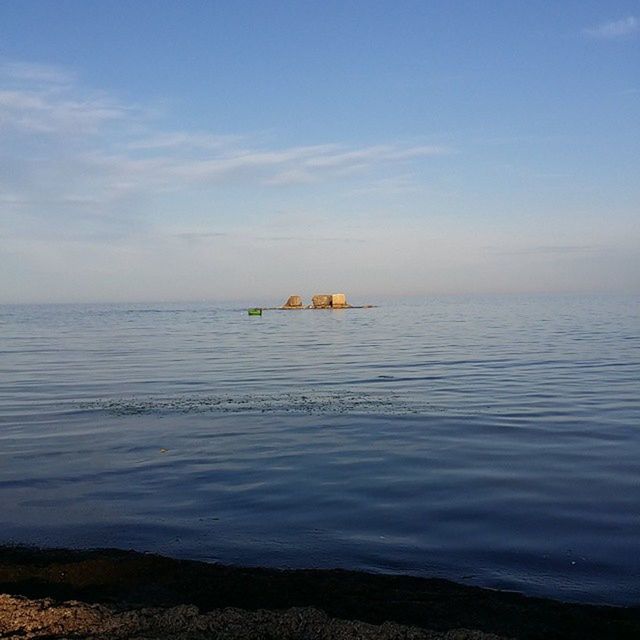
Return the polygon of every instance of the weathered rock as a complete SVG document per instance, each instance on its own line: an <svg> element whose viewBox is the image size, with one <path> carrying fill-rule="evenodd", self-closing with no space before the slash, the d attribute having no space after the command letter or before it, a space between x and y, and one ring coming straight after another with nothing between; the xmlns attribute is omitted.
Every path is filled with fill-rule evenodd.
<svg viewBox="0 0 640 640"><path fill-rule="evenodd" d="M346 301L346 296L342 293L334 293L331 297L331 306L334 308L344 308L349 306Z"/></svg>
<svg viewBox="0 0 640 640"><path fill-rule="evenodd" d="M202 612L194 605L181 605L168 608L138 608L125 610L100 604L90 604L77 601L57 602L51 599L32 600L8 595L0 595L0 637L27 640L50 640L54 638L85 638L95 640L242 640L249 638L296 640L507 640L493 634L486 634L476 630L458 629L440 632L387 622L380 625L332 618L322 611L309 607L251 611L235 608L225 608Z"/></svg>
<svg viewBox="0 0 640 640"><path fill-rule="evenodd" d="M14 595L0 596L0 638L16 640L66 638L195 640L228 640L232 638L258 640L328 640L370 638L363 629L388 633L374 638L399 639L487 640L499 636L524 640L637 640L640 636L640 608L567 603L452 583L445 580L396 575L369 574L342 570L284 570L225 566L112 549L79 551L0 546L0 590ZM15 594L37 598L49 596L52 600L27 600ZM318 621L319 635L310 633Z"/></svg>
<svg viewBox="0 0 640 640"><path fill-rule="evenodd" d="M291 295L287 300L283 306L283 308L288 309L298 309L303 307L302 300L301 296L295 295Z"/></svg>
<svg viewBox="0 0 640 640"><path fill-rule="evenodd" d="M345 294L341 293L336 293L332 294L317 294L312 297L312 308L346 308L350 306L347 302Z"/></svg>
<svg viewBox="0 0 640 640"><path fill-rule="evenodd" d="M332 295L328 294L317 294L312 297L312 306L315 308L330 308L332 305Z"/></svg>

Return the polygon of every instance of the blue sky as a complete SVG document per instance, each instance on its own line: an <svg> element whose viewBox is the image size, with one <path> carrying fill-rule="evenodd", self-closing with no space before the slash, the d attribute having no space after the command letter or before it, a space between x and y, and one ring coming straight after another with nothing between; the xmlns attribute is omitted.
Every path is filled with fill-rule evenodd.
<svg viewBox="0 0 640 640"><path fill-rule="evenodd" d="M0 1L0 302L228 299L282 299L291 293L346 290L353 299L371 301L387 293L640 292L640 117L640 2L182 2Z"/></svg>

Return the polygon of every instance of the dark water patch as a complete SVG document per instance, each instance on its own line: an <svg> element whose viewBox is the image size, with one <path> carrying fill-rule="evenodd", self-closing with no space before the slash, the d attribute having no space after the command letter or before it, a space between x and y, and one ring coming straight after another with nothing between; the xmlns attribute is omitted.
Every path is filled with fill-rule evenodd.
<svg viewBox="0 0 640 640"><path fill-rule="evenodd" d="M399 416L447 410L442 407L435 407L430 403L391 394L362 393L345 391L331 392L322 392L315 389L304 392L263 394L255 393L245 395L191 396L109 399L103 399L80 403L80 409L101 410L113 415L125 416L130 415L173 413L267 413L312 415L335 414L362 414Z"/></svg>

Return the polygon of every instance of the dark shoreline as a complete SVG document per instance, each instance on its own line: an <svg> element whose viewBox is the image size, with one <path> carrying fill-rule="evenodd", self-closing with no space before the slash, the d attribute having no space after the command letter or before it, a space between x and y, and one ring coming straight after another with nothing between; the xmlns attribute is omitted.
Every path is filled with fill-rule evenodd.
<svg viewBox="0 0 640 640"><path fill-rule="evenodd" d="M237 567L174 559L156 555L109 549L88 550L48 549L0 546L0 593L36 598L51 598L57 601L77 600L87 603L100 603L119 608L152 607L170 607L186 604L195 605L203 612L232 607L253 611L260 609L281 610L297 607L313 607L333 618L379 625L387 621L439 632L457 629L469 629L511 638L533 639L538 638L640 638L640 606L622 607L575 604L462 585L442 579L431 579L340 570L283 570Z"/></svg>

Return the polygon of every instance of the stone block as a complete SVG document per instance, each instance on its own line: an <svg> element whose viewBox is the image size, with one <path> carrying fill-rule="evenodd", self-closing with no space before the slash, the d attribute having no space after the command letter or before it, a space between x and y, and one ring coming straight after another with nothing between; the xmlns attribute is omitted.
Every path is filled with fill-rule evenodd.
<svg viewBox="0 0 640 640"><path fill-rule="evenodd" d="M283 306L283 308L292 309L302 308L302 298L297 295L291 295L287 300Z"/></svg>
<svg viewBox="0 0 640 640"><path fill-rule="evenodd" d="M341 293L334 293L331 297L331 306L334 308L343 308L348 306L346 300L345 294Z"/></svg>
<svg viewBox="0 0 640 640"><path fill-rule="evenodd" d="M312 306L315 308L330 308L332 301L332 296L328 294L317 294L312 297Z"/></svg>

